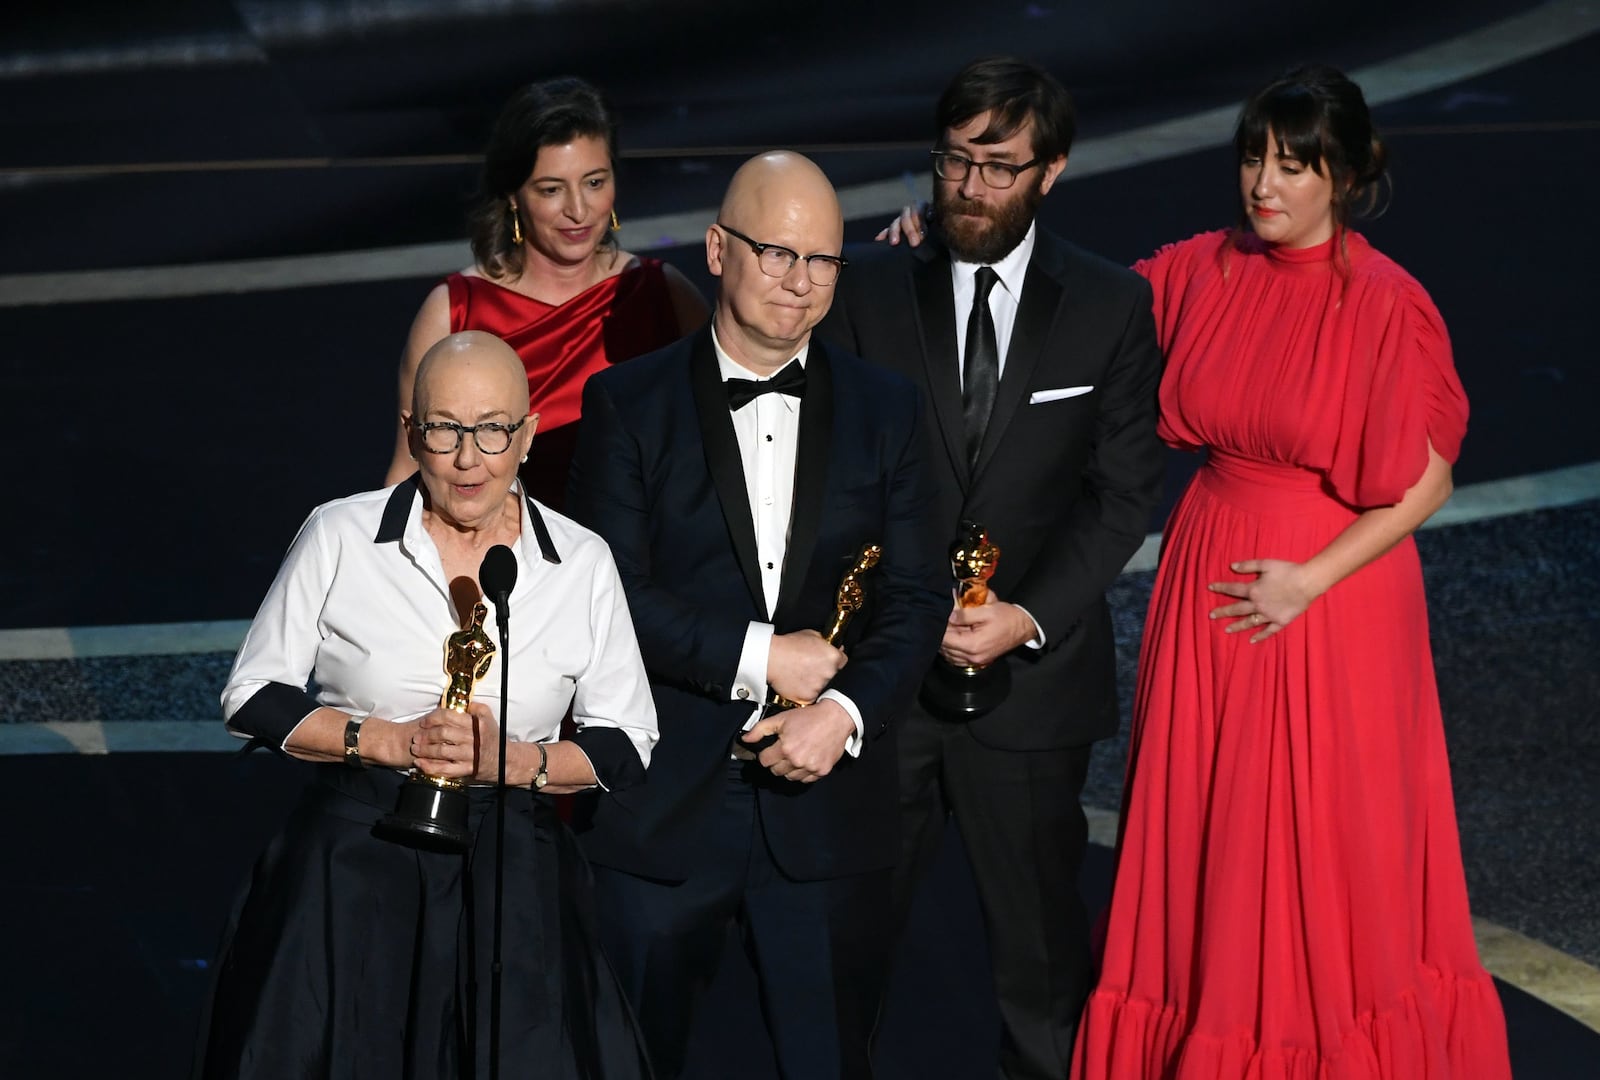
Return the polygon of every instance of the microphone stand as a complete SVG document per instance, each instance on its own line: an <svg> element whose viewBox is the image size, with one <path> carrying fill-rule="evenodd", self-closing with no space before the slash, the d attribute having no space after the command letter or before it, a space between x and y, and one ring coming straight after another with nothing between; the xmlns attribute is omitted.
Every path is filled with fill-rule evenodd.
<svg viewBox="0 0 1600 1080"><path fill-rule="evenodd" d="M503 589L494 596L501 654L501 682L498 773L496 796L496 846L492 934L489 1068L490 1080L498 1080L499 1072L502 973L502 921L504 894L506 799L506 768L508 717L509 643L509 592Z"/></svg>

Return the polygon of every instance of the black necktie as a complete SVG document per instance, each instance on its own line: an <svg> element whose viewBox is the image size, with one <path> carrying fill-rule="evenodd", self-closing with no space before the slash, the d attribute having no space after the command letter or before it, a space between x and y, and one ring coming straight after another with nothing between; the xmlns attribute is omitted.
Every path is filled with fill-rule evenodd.
<svg viewBox="0 0 1600 1080"><path fill-rule="evenodd" d="M989 293L998 280L996 272L989 265L977 269L974 281L974 299L966 330L963 378L963 412L967 454L970 465L976 462L996 395L999 376L999 357L995 326L988 302Z"/></svg>
<svg viewBox="0 0 1600 1080"><path fill-rule="evenodd" d="M730 410L736 411L764 393L775 392L803 399L806 385L805 369L798 360L793 360L769 380L752 380L733 378L725 380Z"/></svg>

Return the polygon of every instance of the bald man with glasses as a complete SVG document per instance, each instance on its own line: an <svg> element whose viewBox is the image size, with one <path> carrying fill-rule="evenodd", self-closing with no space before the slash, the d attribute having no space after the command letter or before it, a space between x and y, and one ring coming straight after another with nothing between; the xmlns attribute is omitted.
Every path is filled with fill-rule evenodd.
<svg viewBox="0 0 1600 1080"><path fill-rule="evenodd" d="M894 725L935 653L949 603L917 390L908 381L813 338L844 273L842 216L833 188L813 163L797 154L774 151L741 166L706 237L707 264L720 283L711 325L662 351L598 373L587 384L567 507L611 544L640 640L663 734L646 788L601 796L578 832L595 871L604 943L638 1015L659 1077L682 1077L699 995L715 975L729 925L736 925L755 968L780 1076L797 1080L869 1077L868 1042L887 973L891 869L899 850ZM852 604L843 638L833 643L819 633ZM867 544L883 549L875 567L857 566Z"/></svg>

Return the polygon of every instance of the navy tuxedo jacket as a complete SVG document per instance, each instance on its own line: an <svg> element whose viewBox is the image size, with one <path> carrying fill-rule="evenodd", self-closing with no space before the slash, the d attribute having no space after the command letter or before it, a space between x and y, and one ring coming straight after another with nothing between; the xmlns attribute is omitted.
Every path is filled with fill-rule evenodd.
<svg viewBox="0 0 1600 1080"><path fill-rule="evenodd" d="M1025 279L996 399L975 467L966 458L950 258L933 242L853 262L817 335L912 379L923 389L931 415L929 456L938 485L938 528L947 546L964 518L982 523L1002 552L991 584L999 599L1020 604L1040 623L1047 640L1043 651L1020 647L1001 660L1012 668L1012 691L1001 707L971 723L972 734L987 745L1008 750L1042 750L1081 745L1116 732L1115 644L1104 594L1143 539L1159 497L1164 452L1154 430L1162 358L1156 340L1150 287L1139 276L1038 229Z"/></svg>
<svg viewBox="0 0 1600 1080"><path fill-rule="evenodd" d="M829 626L839 580L868 542L884 547L880 564L863 577L867 605L853 616L843 643L849 661L830 684L859 706L867 742L858 758L843 757L831 774L808 786L759 773L760 816L773 857L791 878L820 879L890 866L899 847L892 720L910 702L936 651L951 601L944 529L937 523L918 393L905 379L813 339L806 364L808 384L800 419L791 528L776 611L767 612L756 561L755 536L739 450L708 327L664 349L598 373L586 385L567 511L607 540L616 559L654 693L662 735L643 786L600 796L577 826L592 861L662 880L682 880L697 868L699 834L722 805L731 745L754 708L730 695L749 622L771 622L778 633Z"/></svg>

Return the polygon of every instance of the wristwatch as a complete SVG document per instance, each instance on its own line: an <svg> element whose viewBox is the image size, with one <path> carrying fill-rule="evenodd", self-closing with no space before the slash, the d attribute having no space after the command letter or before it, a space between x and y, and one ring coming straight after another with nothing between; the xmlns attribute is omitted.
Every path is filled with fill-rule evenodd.
<svg viewBox="0 0 1600 1080"><path fill-rule="evenodd" d="M536 743L539 751L540 759L538 770L532 782L532 786L535 791L539 791L546 787L549 780L547 769L547 752L544 742Z"/></svg>

